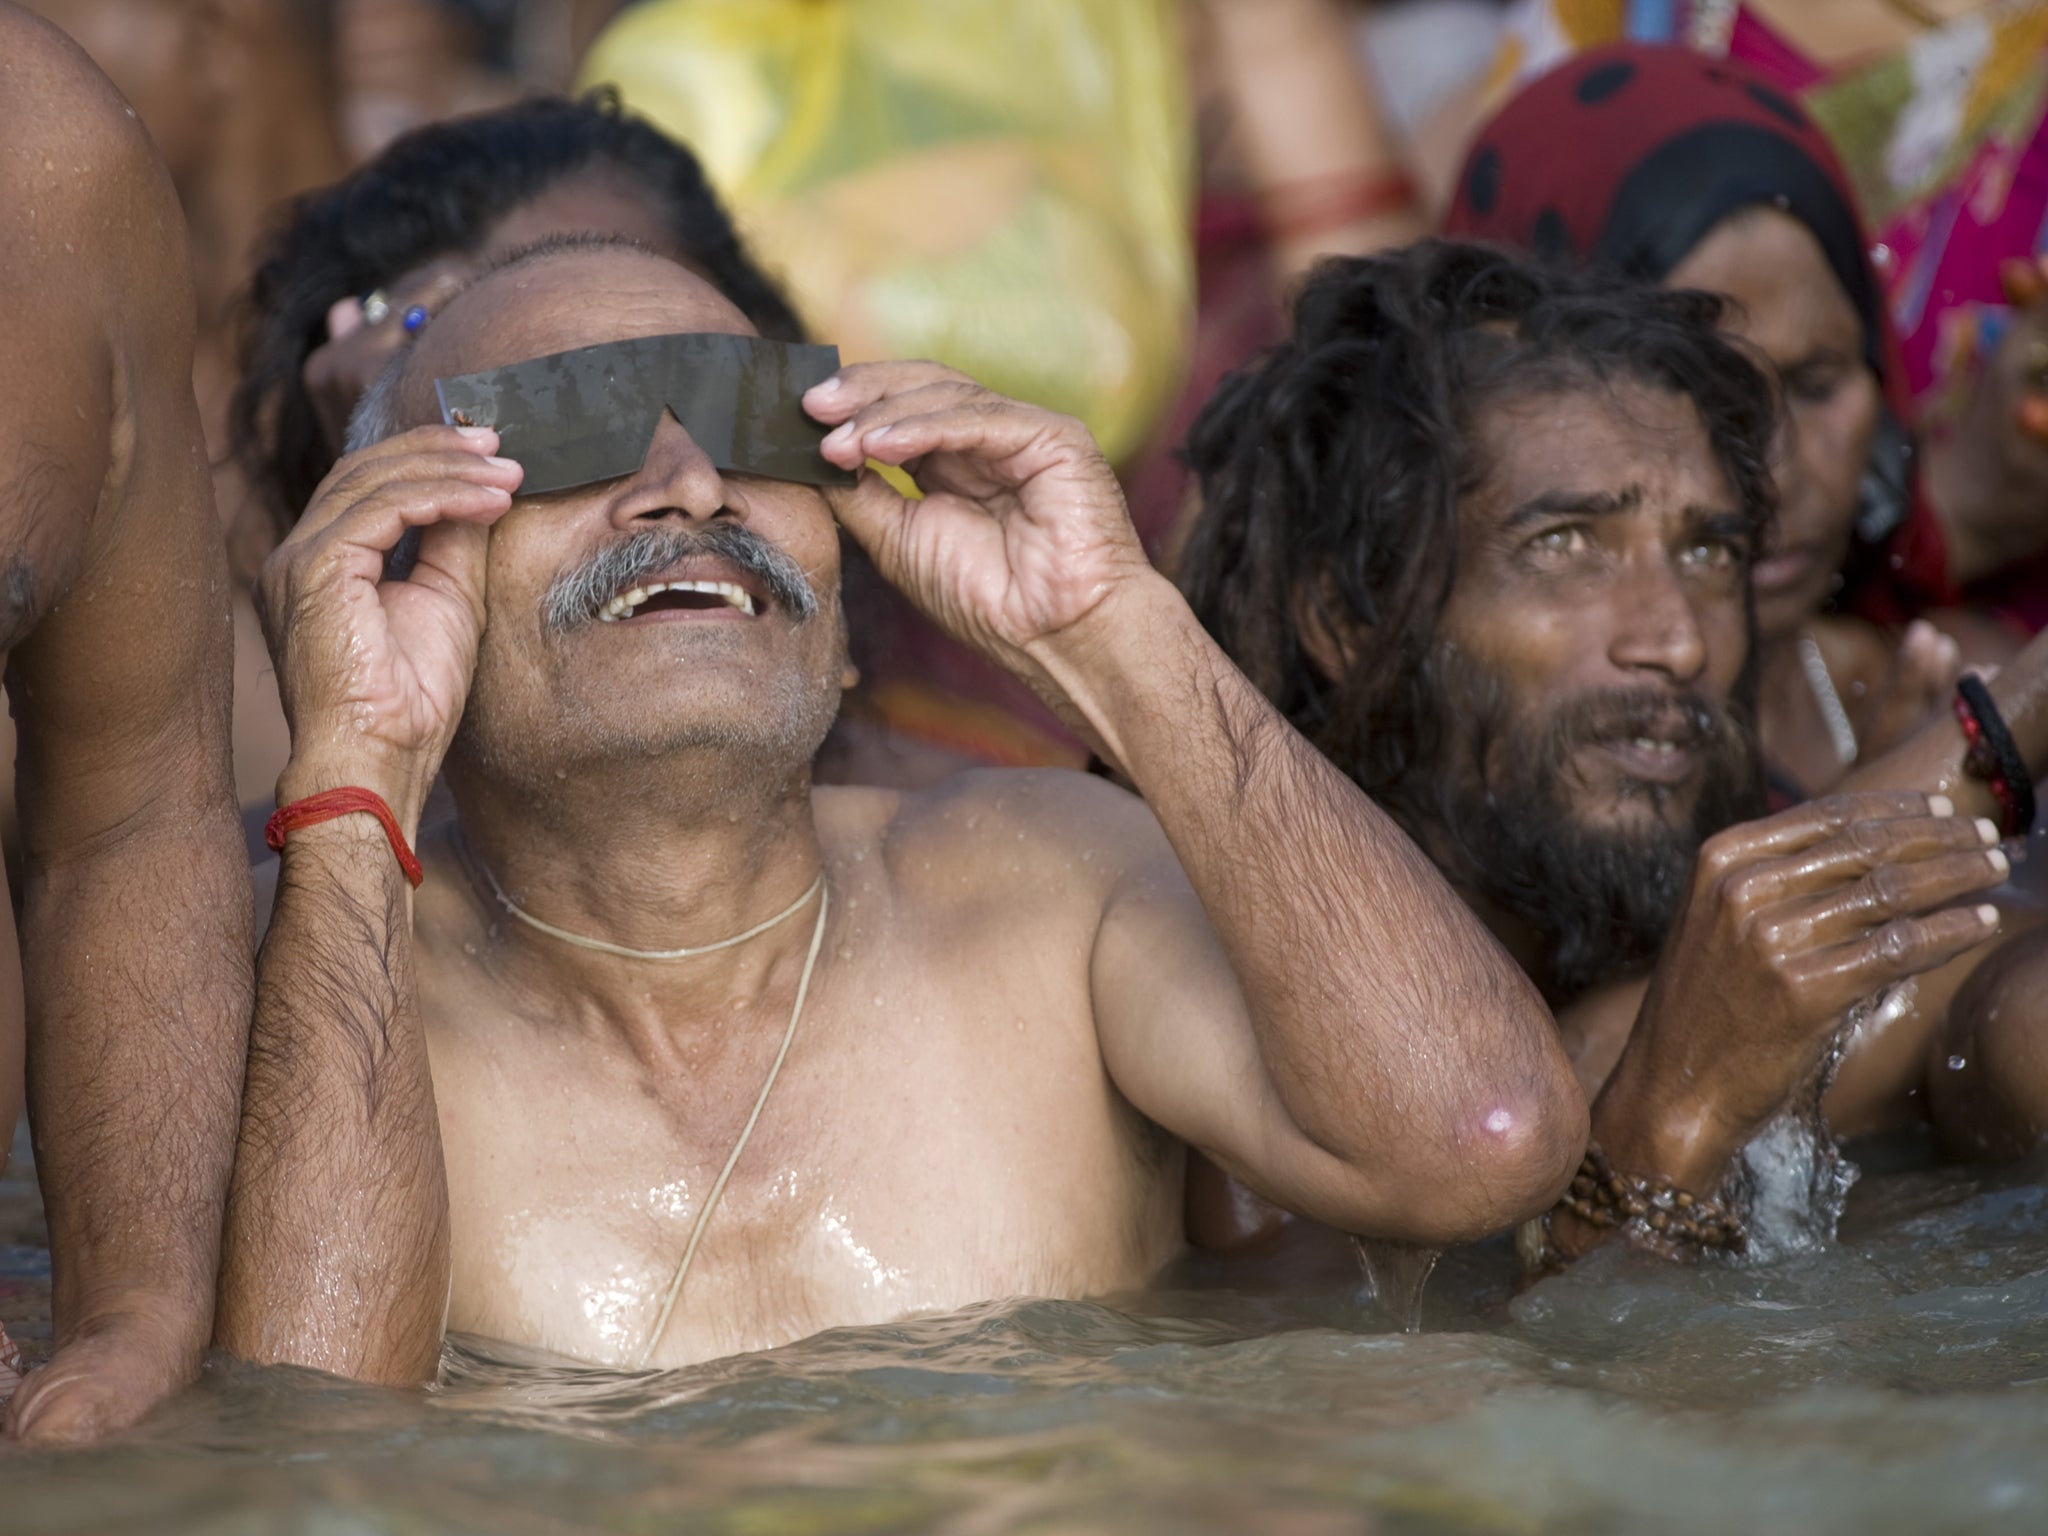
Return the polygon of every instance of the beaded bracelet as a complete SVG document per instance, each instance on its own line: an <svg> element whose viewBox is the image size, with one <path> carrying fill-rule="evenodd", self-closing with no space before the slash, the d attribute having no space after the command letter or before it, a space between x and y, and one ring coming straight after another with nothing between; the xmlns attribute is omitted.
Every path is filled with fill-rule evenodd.
<svg viewBox="0 0 2048 1536"><path fill-rule="evenodd" d="M1549 1272L1561 1270L1569 1260L1557 1249L1551 1234L1551 1220L1560 1209L1602 1230L1631 1229L1635 1234L1684 1249L1740 1253L1747 1247L1747 1232L1743 1220L1726 1202L1693 1194L1661 1176L1626 1173L1617 1170L1599 1146L1590 1140L1576 1176L1552 1210L1523 1224L1516 1234L1517 1250L1526 1269Z"/></svg>
<svg viewBox="0 0 2048 1536"><path fill-rule="evenodd" d="M2036 818L2036 804L2031 774L1993 698L1981 678L1968 673L1958 680L1953 708L1967 744L1963 767L1968 775L1985 783L2001 810L2001 835L2007 839L2028 834Z"/></svg>

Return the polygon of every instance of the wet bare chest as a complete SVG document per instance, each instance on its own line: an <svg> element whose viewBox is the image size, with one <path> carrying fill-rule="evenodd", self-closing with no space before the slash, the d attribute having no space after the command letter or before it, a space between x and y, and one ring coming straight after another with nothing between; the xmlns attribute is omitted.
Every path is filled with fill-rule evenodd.
<svg viewBox="0 0 2048 1536"><path fill-rule="evenodd" d="M849 956L819 993L710 1219L653 1360L668 1364L770 1346L835 1326L877 1322L1006 1295L1089 1295L1138 1284L1178 1246L1179 1158L1120 1101L1101 1066L1082 992L1039 977L979 975L898 955L898 964L860 965ZM434 1068L449 1174L456 1266L452 1326L595 1360L632 1364L647 1350L684 1251L760 1095L780 1029L706 1057L691 1070L659 1072L594 1038L522 1024L488 1030L464 1026L435 1030Z"/></svg>

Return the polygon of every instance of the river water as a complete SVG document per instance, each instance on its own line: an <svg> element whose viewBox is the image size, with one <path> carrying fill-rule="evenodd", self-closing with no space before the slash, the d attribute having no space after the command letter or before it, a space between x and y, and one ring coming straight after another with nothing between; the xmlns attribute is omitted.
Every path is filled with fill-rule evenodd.
<svg viewBox="0 0 2048 1536"><path fill-rule="evenodd" d="M1011 1301L889 1328L844 1330L766 1354L658 1376L600 1373L454 1347L442 1391L408 1395L217 1359L200 1384L115 1443L69 1454L0 1448L0 1531L315 1533L791 1532L1740 1532L2041 1531L2048 1518L2048 1166L1970 1173L1928 1168L1913 1145L1867 1153L1837 1241L1824 1251L1751 1268L1672 1269L1617 1249L1513 1298L1504 1245L1447 1255L1422 1302L1420 1332L1405 1335L1376 1303L1348 1246L1303 1233L1251 1260L1189 1262L1148 1294L1099 1303ZM24 1160L0 1187L0 1311L33 1358L48 1353L48 1264Z"/></svg>

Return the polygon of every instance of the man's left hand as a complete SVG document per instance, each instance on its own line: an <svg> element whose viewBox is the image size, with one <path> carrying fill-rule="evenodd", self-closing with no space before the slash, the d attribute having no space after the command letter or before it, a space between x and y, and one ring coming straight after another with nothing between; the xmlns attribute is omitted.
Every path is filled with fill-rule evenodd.
<svg viewBox="0 0 2048 1536"><path fill-rule="evenodd" d="M805 394L804 406L815 419L835 426L820 448L828 462L861 474L855 487L835 494L834 510L891 582L943 627L1023 677L1059 708L1065 702L1034 655L1072 636L1133 581L1156 579L1130 521L1119 483L1085 426L1075 419L999 396L953 370L926 361L854 364ZM865 464L869 460L906 469L925 495L908 499Z"/></svg>

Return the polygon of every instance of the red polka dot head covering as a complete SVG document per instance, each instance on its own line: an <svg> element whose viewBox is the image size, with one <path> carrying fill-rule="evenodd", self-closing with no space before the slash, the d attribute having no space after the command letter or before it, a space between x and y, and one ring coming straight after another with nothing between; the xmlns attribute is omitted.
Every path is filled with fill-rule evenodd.
<svg viewBox="0 0 2048 1536"><path fill-rule="evenodd" d="M1827 139L1796 102L1742 66L1680 48L1622 44L1582 53L1524 88L1477 136L1460 174L1444 233L1513 246L1661 282L1720 221L1745 207L1778 207L1808 227L1863 323L1865 356L1882 386L1894 425L1886 433L1896 464L1873 463L1874 481L1857 532L1865 548L1886 543L1885 583L1903 587L1909 604L1942 596L1940 534L1911 482L1905 429L1911 420L1910 395L1849 183ZM1898 604L1856 596L1867 612L1893 618Z"/></svg>

